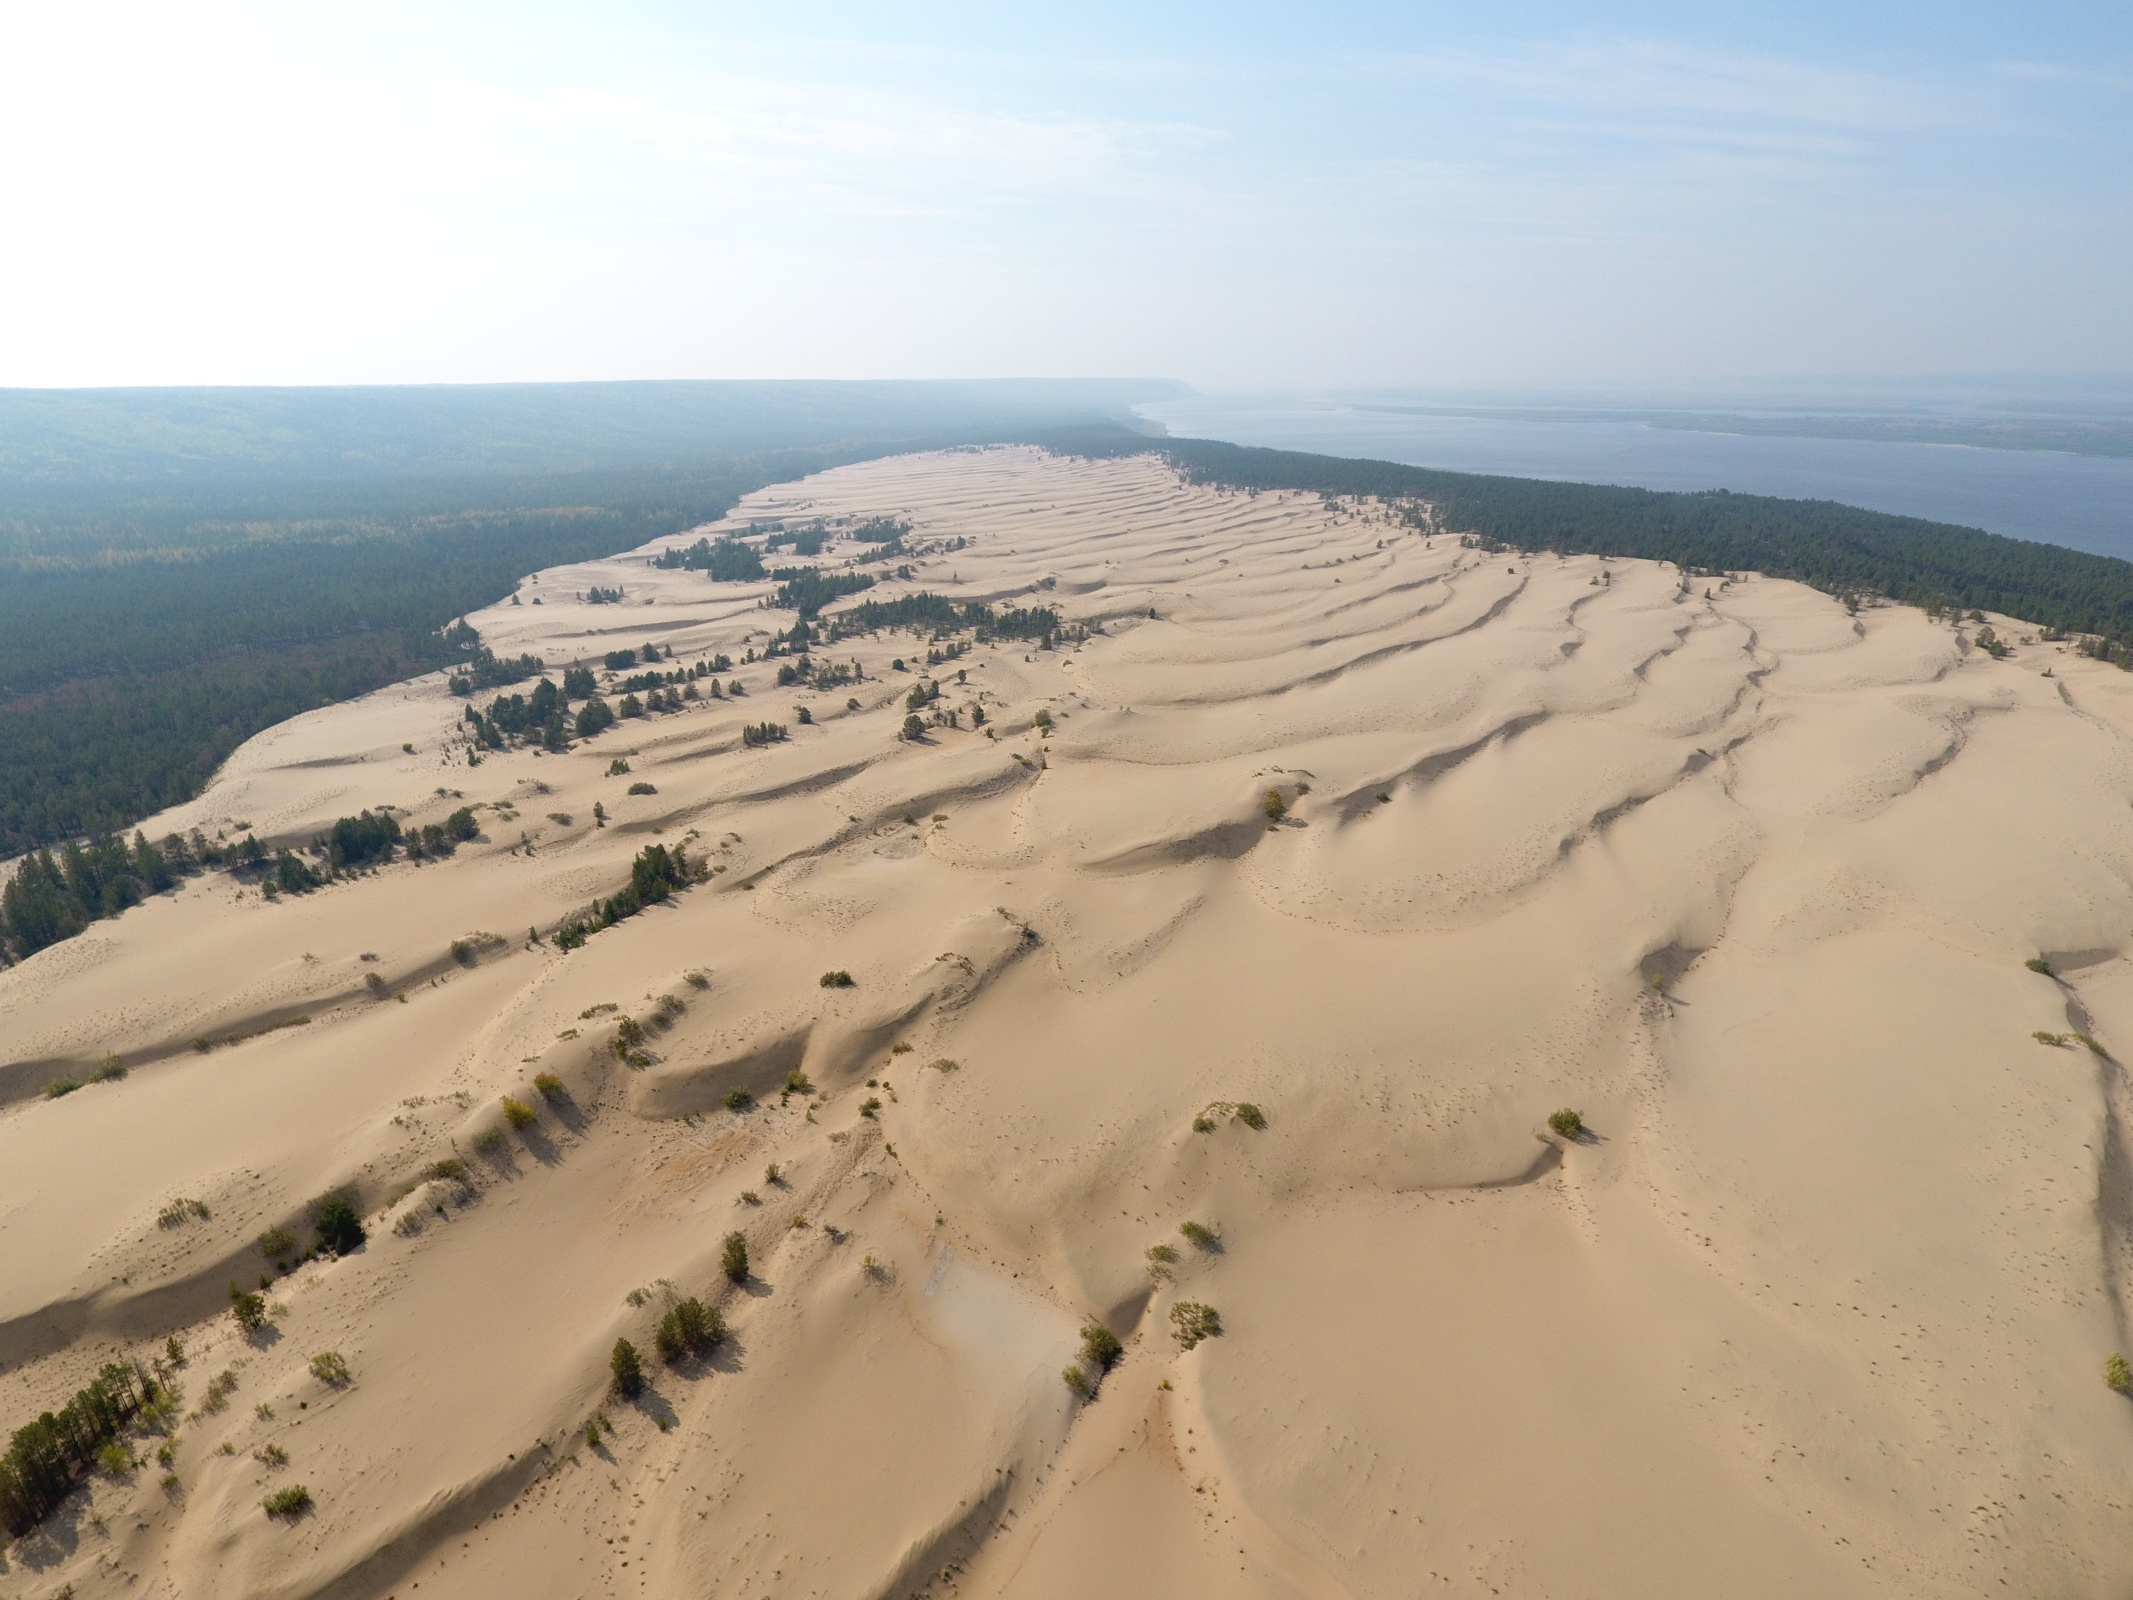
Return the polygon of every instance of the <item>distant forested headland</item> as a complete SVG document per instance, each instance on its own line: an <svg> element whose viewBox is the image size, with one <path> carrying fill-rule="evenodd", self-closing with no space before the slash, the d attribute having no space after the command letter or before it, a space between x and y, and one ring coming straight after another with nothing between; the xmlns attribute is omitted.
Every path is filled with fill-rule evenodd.
<svg viewBox="0 0 2133 1600"><path fill-rule="evenodd" d="M1882 597L1936 609L1991 609L2050 630L2092 636L2091 650L2123 665L2133 664L2133 563L1963 527L1814 500L1792 500L1719 491L1685 493L1450 472L1389 462L1250 447L1206 440L1168 439L1156 447L1189 481L1252 490L1283 490L1428 502L1434 526L1493 547L1664 560L1695 571L1753 571L1804 582L1833 594ZM1147 452L1148 440L1093 430L1063 431L1049 443L1066 453L1109 456Z"/></svg>
<svg viewBox="0 0 2133 1600"><path fill-rule="evenodd" d="M243 740L285 718L460 659L442 629L544 567L609 554L720 517L747 491L849 461L911 449L1016 438L1035 428L1086 424L1181 387L1149 383L646 383L389 389L0 391L0 858L69 839L98 838L195 794Z"/></svg>

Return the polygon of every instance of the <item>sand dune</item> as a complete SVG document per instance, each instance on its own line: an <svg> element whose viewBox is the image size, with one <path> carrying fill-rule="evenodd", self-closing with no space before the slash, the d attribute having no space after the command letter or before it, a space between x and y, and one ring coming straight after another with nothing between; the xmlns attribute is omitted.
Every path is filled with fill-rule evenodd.
<svg viewBox="0 0 2133 1600"><path fill-rule="evenodd" d="M2133 1406L2102 1383L2133 1277L2122 1049L2133 1040L2133 678L2039 642L1994 662L1948 625L1759 578L1689 580L1655 563L1494 555L1418 535L1375 507L1183 486L1155 459L1092 464L1006 448L864 463L752 496L729 518L906 515L918 541L967 540L875 591L1056 607L1101 629L1078 646L984 645L931 671L965 726L896 738L928 641L890 633L820 651L865 672L851 688L781 691L762 662L734 668L748 693L622 724L568 753L465 756L462 703L431 677L306 715L250 741L202 798L147 825L301 842L365 805L420 825L474 803L484 834L443 863L398 864L273 904L215 873L0 974L0 1427L59 1404L105 1360L186 1348L173 1466L102 1475L0 1564L0 1595L259 1596L1773 1596L2120 1595L2133 1577ZM546 573L474 621L494 649L566 663L644 641L739 659L792 619L751 586L647 567L644 552ZM339 1187L359 1195L369 1243L274 1280L268 1329L240 1335L227 1289L266 1270L255 1240ZM619 885L655 839L707 863L705 880L563 954L541 935ZM732 1337L671 1367L651 1357L659 1316L687 1295L718 1306ZM1061 1381L1092 1319L1124 1343L1092 1400ZM632 1404L607 1393L615 1339L645 1350L650 1387ZM43 1084L111 1054L128 1074L48 1101ZM1213 1306L1223 1330L1186 1350L1171 1334L1178 1302ZM261 1498L300 1481L314 1509L269 1519ZM623 1017L647 1029L637 1065L611 1048ZM768 717L792 740L748 749L740 727ZM719 1264L738 1229L752 1272L735 1285ZM507 1094L539 1115L496 1141ZM353 1381L311 1376L330 1349ZM1568 1105L1590 1132L1545 1131Z"/></svg>

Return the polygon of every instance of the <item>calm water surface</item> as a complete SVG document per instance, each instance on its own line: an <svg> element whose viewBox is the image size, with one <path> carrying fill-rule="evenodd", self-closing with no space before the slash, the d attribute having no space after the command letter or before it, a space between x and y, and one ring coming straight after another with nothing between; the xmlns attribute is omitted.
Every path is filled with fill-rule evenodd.
<svg viewBox="0 0 2133 1600"><path fill-rule="evenodd" d="M1595 418L1532 420L1385 413L1292 398L1197 397L1136 407L1176 435L1345 456L1368 457L1452 470L1678 490L1722 489L1787 497L1828 499L2133 560L2133 459L1939 445L1671 431L1636 421Z"/></svg>

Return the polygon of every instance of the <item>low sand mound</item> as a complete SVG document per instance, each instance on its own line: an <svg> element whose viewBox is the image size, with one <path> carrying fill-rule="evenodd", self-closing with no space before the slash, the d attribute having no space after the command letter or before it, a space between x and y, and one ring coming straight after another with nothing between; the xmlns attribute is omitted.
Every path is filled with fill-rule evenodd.
<svg viewBox="0 0 2133 1600"><path fill-rule="evenodd" d="M768 592L626 557L548 572L475 621L495 650L567 664L652 641L744 688L628 720L563 754L469 752L463 703L429 678L304 716L252 740L200 801L148 824L301 844L362 806L418 827L473 806L475 841L275 900L211 874L0 976L0 1428L58 1406L111 1358L158 1362L182 1398L0 1563L0 1595L256 1596L1304 1596L2119 1595L2133 1578L2133 1404L2103 1384L2129 1280L2126 1090L2115 1052L2133 1043L2133 679L2044 643L1991 661L1947 625L1762 579L1692 579L1653 563L1494 555L1420 535L1379 507L1185 487L1154 459L1089 464L1008 448L866 463L750 497L729 521L895 516L914 525L874 591L1060 611L1056 643L883 632L816 648L856 678L779 688ZM653 842L691 863L688 886L564 951L554 931L618 890ZM369 1238L350 1254L299 1259L329 1196L351 1199ZM661 1320L694 1298L727 1333L660 1359ZM643 1352L642 1394L609 1390L619 1338ZM231 1285L264 1287L263 1327L235 1326ZM1083 1341L1100 1322L1121 1345L1108 1370ZM270 1517L262 1501L300 1483L309 1505Z"/></svg>

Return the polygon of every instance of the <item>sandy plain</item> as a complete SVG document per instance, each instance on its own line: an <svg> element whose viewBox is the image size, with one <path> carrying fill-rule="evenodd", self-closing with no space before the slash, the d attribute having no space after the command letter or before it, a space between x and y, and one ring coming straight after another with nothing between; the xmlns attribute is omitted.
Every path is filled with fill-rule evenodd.
<svg viewBox="0 0 2133 1600"><path fill-rule="evenodd" d="M186 1346L174 1467L102 1476L0 1562L0 1596L161 1596L1773 1596L2122 1595L2133 1580L2133 1410L2100 1376L2127 1338L2127 1091L2115 1053L2133 1039L2133 678L2040 642L1993 661L1957 627L1756 577L1690 580L1657 563L1487 555L1360 504L1185 486L1156 459L1093 463L1004 448L865 463L751 496L729 519L908 517L914 542L968 541L874 591L1052 606L1102 631L1054 651L1001 642L926 672L926 639L887 633L817 653L864 669L850 689L777 690L765 663L736 666L747 695L624 723L564 755L466 755L461 702L434 675L299 718L251 740L200 800L147 824L300 843L365 805L419 824L477 804L484 834L445 863L399 864L274 904L214 873L0 974L0 1427L59 1403L104 1360ZM543 573L474 621L494 648L565 663L653 640L684 662L746 651L792 621L751 586L647 567L648 551ZM338 1186L360 1195L370 1242L275 1280L269 1328L247 1340L227 1316L229 1280L262 1274L256 1237ZM717 1302L733 1337L624 1404L607 1393L607 1353L681 1294ZM564 953L533 939L619 884L654 839L713 865L705 881ZM1091 1319L1125 1345L1092 1401L1060 1379ZM905 694L930 675L966 726L899 741ZM1224 1332L1181 1350L1168 1311L1181 1298L1216 1307ZM42 1084L111 1054L128 1075L47 1101ZM641 1067L609 1047L622 1015L651 1029ZM312 1512L271 1520L261 1497L298 1481ZM738 1287L717 1266L736 1228L754 1269ZM790 743L744 748L743 722L791 725ZM446 947L479 930L502 938L468 967ZM495 1145L506 1094L540 1114ZM353 1381L320 1383L309 1358L332 1349ZM1585 1137L1546 1133L1560 1106L1583 1111ZM470 1184L421 1178L456 1151Z"/></svg>

